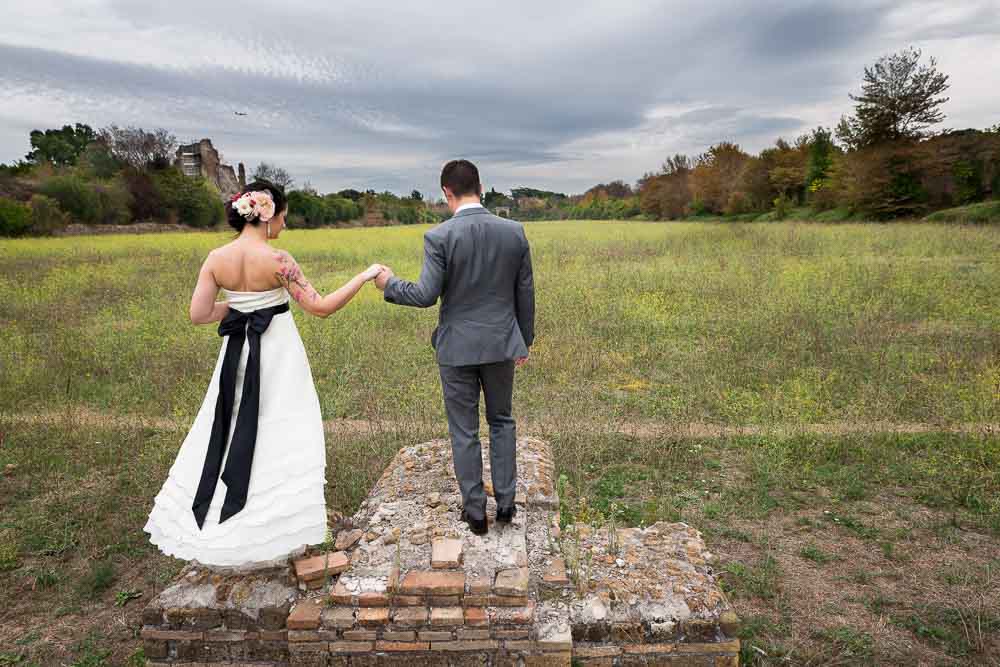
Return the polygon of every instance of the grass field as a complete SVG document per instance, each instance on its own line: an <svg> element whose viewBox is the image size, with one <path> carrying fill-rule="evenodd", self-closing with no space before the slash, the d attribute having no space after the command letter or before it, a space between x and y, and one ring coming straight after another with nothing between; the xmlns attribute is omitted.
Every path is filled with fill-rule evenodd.
<svg viewBox="0 0 1000 667"><path fill-rule="evenodd" d="M863 224L531 223L539 317L532 361L519 374L515 400L522 431L550 439L566 479L565 510L585 520L631 524L682 519L703 531L744 624L746 664L992 664L1000 649L1000 228L925 224ZM0 424L0 624L0 665L137 663L139 610L180 567L148 547L140 527L206 388L220 343L213 327L193 327L185 316L194 278L207 250L226 241L226 235L194 233L0 241ZM437 312L391 307L369 286L347 309L324 321L296 312L328 425L330 508L351 513L399 446L446 432L437 375L428 342ZM420 269L422 227L290 232L277 244L291 251L317 286L327 291L375 260L413 279Z"/></svg>

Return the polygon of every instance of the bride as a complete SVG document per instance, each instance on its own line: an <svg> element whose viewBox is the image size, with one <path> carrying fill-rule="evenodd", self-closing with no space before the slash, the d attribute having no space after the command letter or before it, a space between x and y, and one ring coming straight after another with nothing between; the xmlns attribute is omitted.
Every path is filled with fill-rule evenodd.
<svg viewBox="0 0 1000 667"><path fill-rule="evenodd" d="M245 566L271 563L303 551L305 546L323 542L326 536L324 431L319 405L306 353L288 306L289 294L309 313L325 318L348 303L367 281L373 280L384 268L375 264L326 297L317 294L289 253L269 247L269 240L277 238L286 224L287 200L282 191L266 181L250 183L227 207L228 221L240 233L235 240L210 252L199 273L190 308L191 321L196 324L220 323L219 334L224 340L204 402L155 501L144 530L164 554L213 566ZM221 287L224 301L214 301Z"/></svg>

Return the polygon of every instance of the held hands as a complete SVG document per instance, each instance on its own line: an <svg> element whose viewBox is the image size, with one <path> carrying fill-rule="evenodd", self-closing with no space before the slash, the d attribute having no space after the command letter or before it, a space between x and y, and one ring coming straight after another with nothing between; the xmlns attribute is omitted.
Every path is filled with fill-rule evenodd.
<svg viewBox="0 0 1000 667"><path fill-rule="evenodd" d="M393 272L389 267L381 266L382 270L375 278L375 285L380 291L384 291L387 284L390 278L395 277Z"/></svg>
<svg viewBox="0 0 1000 667"><path fill-rule="evenodd" d="M361 274L365 281L375 280L375 278L388 268L380 264L373 264Z"/></svg>

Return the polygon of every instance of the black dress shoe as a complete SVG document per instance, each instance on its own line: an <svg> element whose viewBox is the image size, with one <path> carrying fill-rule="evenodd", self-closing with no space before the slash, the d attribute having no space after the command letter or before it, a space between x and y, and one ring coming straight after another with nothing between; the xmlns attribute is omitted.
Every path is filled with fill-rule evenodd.
<svg viewBox="0 0 1000 667"><path fill-rule="evenodd" d="M486 518L477 520L468 516L463 508L461 515L461 519L467 523L472 533L476 535L485 535L488 531L488 524Z"/></svg>
<svg viewBox="0 0 1000 667"><path fill-rule="evenodd" d="M512 506L508 508L497 508L496 521L499 523L510 523L516 514L516 506Z"/></svg>

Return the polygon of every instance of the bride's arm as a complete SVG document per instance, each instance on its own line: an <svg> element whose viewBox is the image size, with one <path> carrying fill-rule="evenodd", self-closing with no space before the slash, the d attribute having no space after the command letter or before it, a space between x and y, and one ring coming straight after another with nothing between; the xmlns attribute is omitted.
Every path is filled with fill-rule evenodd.
<svg viewBox="0 0 1000 667"><path fill-rule="evenodd" d="M308 313L325 318L345 306L357 293L365 283L373 279L380 271L380 267L374 265L365 271L356 275L339 289L325 296L321 296L306 278L292 256L284 251L277 251L276 256L279 266L276 275L292 296L302 307Z"/></svg>
<svg viewBox="0 0 1000 667"><path fill-rule="evenodd" d="M200 270L197 283L191 299L189 313L192 324L206 324L221 321L228 314L229 308L228 303L215 301L219 288L212 270L212 256L210 255L205 261Z"/></svg>

